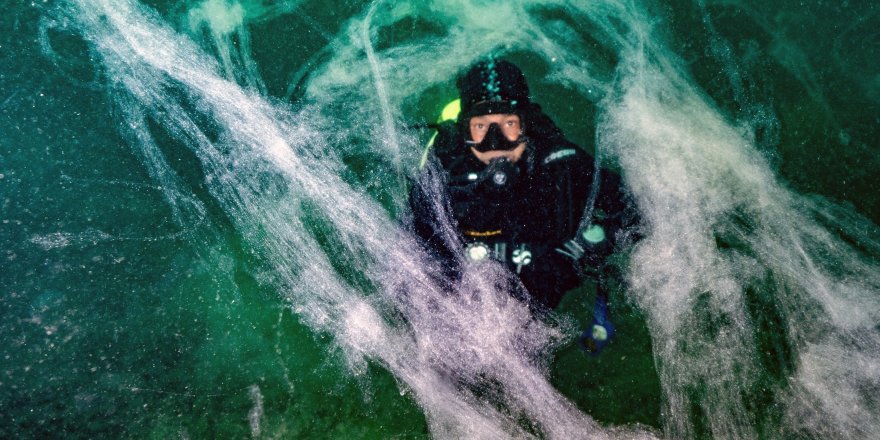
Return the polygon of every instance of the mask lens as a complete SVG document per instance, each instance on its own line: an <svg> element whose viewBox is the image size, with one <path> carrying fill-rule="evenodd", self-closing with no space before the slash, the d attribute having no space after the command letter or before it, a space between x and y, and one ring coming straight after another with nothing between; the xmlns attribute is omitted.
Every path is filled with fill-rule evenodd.
<svg viewBox="0 0 880 440"><path fill-rule="evenodd" d="M470 142L477 151L483 152L495 150L511 150L517 147L521 141L520 139L513 141L511 141L506 137L497 123L491 123L485 136L481 142L477 143Z"/></svg>

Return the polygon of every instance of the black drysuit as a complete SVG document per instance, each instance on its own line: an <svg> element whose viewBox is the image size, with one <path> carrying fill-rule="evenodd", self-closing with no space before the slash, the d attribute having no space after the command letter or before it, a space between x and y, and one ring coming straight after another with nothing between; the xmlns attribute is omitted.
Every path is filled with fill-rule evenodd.
<svg viewBox="0 0 880 440"><path fill-rule="evenodd" d="M483 181L487 166L476 159L461 137L462 126L449 125L441 127L428 164L414 184L410 196L414 231L446 268L446 276L455 279L469 257L486 255L505 264L518 275L535 306L553 308L559 304L565 292L579 285L583 274L601 275L605 259L614 248L615 237L621 228L624 209L619 175L602 169L596 182L593 158L563 136L554 123L535 106L533 113L524 116L528 138L526 152L515 165L518 171L517 181L504 191L497 191ZM602 226L605 238L597 243L579 240L586 253L577 261L556 250L576 236L594 183L599 185L593 206L590 224Z"/></svg>

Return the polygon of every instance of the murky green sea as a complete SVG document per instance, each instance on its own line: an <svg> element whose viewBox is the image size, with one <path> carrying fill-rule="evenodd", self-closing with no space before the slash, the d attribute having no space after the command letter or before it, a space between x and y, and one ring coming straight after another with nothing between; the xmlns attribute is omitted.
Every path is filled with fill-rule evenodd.
<svg viewBox="0 0 880 440"><path fill-rule="evenodd" d="M0 438L339 438L803 438L880 439L880 112L880 4L870 1L474 1L354 2L239 0L163 1L101 0L5 1L0 29ZM511 59L525 70L534 97L576 143L622 174L645 221L645 239L619 255L628 283L611 296L617 335L600 356L584 356L574 341L590 319L594 288L590 284L570 293L555 315L538 321L495 284L470 281L451 296L431 281L432 264L404 228L406 188L431 133L410 126L435 120L444 104L455 97L454 75L490 52ZM465 280L505 279L495 268L474 267Z"/></svg>

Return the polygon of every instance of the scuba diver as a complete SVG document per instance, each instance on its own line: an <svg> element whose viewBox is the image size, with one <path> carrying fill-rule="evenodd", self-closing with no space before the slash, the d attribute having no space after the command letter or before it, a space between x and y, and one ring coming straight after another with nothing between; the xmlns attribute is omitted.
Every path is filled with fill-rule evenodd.
<svg viewBox="0 0 880 440"><path fill-rule="evenodd" d="M629 225L619 175L604 169L596 170L594 158L566 138L553 121L532 101L525 77L520 69L508 61L491 58L477 63L457 79L461 108L456 121L447 121L435 126L438 131L410 195L414 231L444 266L447 276L454 281L462 265L491 259L504 264L517 276L528 293L526 300L534 311L544 312L557 307L567 291L577 287L588 277L598 281L593 323L580 338L581 346L590 353L598 353L613 336L614 330L608 315L608 280L619 278L607 260Z"/></svg>

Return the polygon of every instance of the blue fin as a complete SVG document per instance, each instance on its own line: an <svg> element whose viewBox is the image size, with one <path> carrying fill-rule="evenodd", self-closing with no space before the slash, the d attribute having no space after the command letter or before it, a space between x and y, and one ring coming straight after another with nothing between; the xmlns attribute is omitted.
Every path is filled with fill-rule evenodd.
<svg viewBox="0 0 880 440"><path fill-rule="evenodd" d="M603 297L598 297L595 304L593 320L590 326L584 330L579 339L579 343L582 349L587 353L593 355L598 355L613 337L615 333L614 327L610 319L608 308L607 299Z"/></svg>

